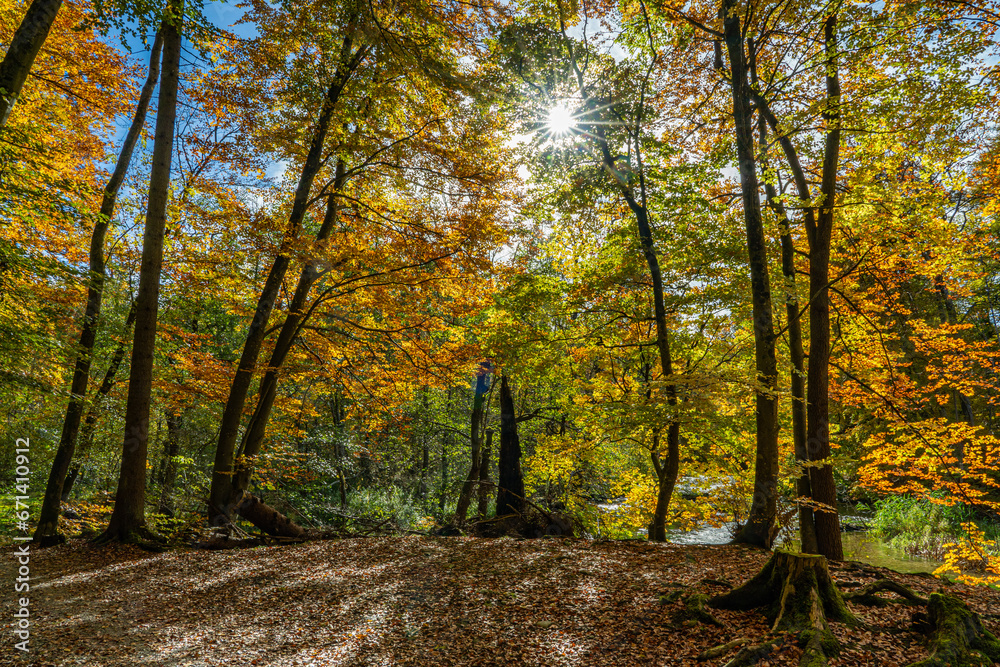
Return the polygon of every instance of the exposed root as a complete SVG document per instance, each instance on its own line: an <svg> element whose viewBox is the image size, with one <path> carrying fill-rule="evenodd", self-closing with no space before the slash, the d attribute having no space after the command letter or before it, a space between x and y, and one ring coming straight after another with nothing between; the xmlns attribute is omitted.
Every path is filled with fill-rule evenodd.
<svg viewBox="0 0 1000 667"><path fill-rule="evenodd" d="M929 602L915 593L910 589L896 582L886 579L880 579L863 587L858 591L843 595L844 599L859 604L870 606L885 606L893 602L903 602L909 604L916 604L925 605ZM905 599L901 601L890 600L877 596L876 593L885 591L893 592Z"/></svg>
<svg viewBox="0 0 1000 667"><path fill-rule="evenodd" d="M144 525L132 529L123 531L114 529L110 527L90 542L97 546L111 543L116 541L125 544L131 544L149 552L160 553L166 551L168 547L163 538Z"/></svg>
<svg viewBox="0 0 1000 667"><path fill-rule="evenodd" d="M675 615L675 621L680 622L685 625L693 625L699 622L712 625L719 627L724 627L722 623L714 616L710 612L706 611L705 606L709 599L707 595L703 594L691 594L681 598L684 604L684 608L678 611Z"/></svg>
<svg viewBox="0 0 1000 667"><path fill-rule="evenodd" d="M708 649L704 651L697 656L697 661L703 661L718 658L728 653L737 647L750 642L749 638L738 638L725 644Z"/></svg>
<svg viewBox="0 0 1000 667"><path fill-rule="evenodd" d="M929 621L933 629L929 642L930 655L928 659L915 663L910 667L970 667L974 665L987 665L1000 662L1000 641L982 626L979 615L971 611L966 604L957 597L942 593L932 593L928 603Z"/></svg>
<svg viewBox="0 0 1000 667"><path fill-rule="evenodd" d="M739 651L724 667L751 667L766 657L775 649L776 641L769 641L758 645L744 648Z"/></svg>
<svg viewBox="0 0 1000 667"><path fill-rule="evenodd" d="M828 627L827 619L853 625L860 624L847 607L840 593L832 583L825 557L776 552L760 573L739 588L710 600L708 604L716 608L746 610L764 606L773 633L786 632L796 634L805 651L799 664L811 666L826 665L826 657L839 651L838 643ZM739 659L745 661L767 646L769 652L773 647L773 643L764 643L754 651L746 648L747 654ZM753 664L746 661L737 664Z"/></svg>

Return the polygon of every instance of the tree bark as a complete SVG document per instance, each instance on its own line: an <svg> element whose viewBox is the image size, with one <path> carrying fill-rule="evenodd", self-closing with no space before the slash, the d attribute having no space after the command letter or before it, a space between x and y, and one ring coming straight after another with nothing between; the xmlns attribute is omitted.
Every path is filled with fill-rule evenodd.
<svg viewBox="0 0 1000 667"><path fill-rule="evenodd" d="M763 229L752 127L753 123L743 36L734 0L724 0L720 14L724 21L724 37L728 53L733 97L733 113L751 279L753 327L755 343L756 387L756 450L754 491L749 517L734 541L769 548L773 539L772 528L777 511L778 443L776 384L777 370L770 284L765 237Z"/></svg>
<svg viewBox="0 0 1000 667"><path fill-rule="evenodd" d="M135 302L136 320L133 344L120 475L114 508L108 527L98 540L137 541L145 528L144 508L146 492L146 473L149 417L155 344L167 201L169 194L172 153L179 81L183 0L174 0L160 30L163 36L163 77L160 86L153 155L138 289Z"/></svg>
<svg viewBox="0 0 1000 667"><path fill-rule="evenodd" d="M38 52L45 41L62 3L62 0L33 0L12 38L11 43L0 65L0 130L4 127L17 100Z"/></svg>
<svg viewBox="0 0 1000 667"><path fill-rule="evenodd" d="M808 458L813 461L824 461L830 456L829 391L830 330L829 325L829 264L840 141L839 111L840 91L837 67L836 14L827 18L824 28L825 45L827 60L826 67L827 107L823 114L827 124L821 191L822 202L817 213L815 226L810 232L810 352L808 369L807 446ZM817 502L832 507L833 511L816 511L814 521L818 551L831 560L843 560L839 515L836 511L837 497L832 465L824 462L812 475L812 498Z"/></svg>
<svg viewBox="0 0 1000 667"><path fill-rule="evenodd" d="M811 469L808 465L808 451L806 445L806 414L805 359L798 302L793 240L791 234L791 222L773 184L765 180L764 185L767 205L778 215L781 226L781 254L782 272L785 284L785 301L788 349L792 368L790 381L793 448L797 461L804 467L796 481L796 493L801 500L812 498L811 483ZM800 543L802 552L810 554L818 553L812 507L800 502L799 509ZM767 168L767 122L762 113L758 113L758 133L762 167ZM751 55L750 66L751 84L757 86L757 75L755 57L755 46L753 40L748 40L748 48Z"/></svg>
<svg viewBox="0 0 1000 667"><path fill-rule="evenodd" d="M80 472L82 459L89 453L92 447L97 418L104 398L109 394L115 383L115 378L124 358L129 330L134 323L136 315L134 300L131 305L125 322L124 331L107 369L101 384L92 400L80 431L78 451L64 482L62 492L62 501L67 500Z"/></svg>
<svg viewBox="0 0 1000 667"><path fill-rule="evenodd" d="M104 190L102 205L94 226L89 253L88 294L86 310L81 325L81 332L68 404L60 440L49 475L34 539L38 543L58 542L58 520L64 485L77 443L90 375L91 365L102 304L103 289L106 277L104 246L107 229L113 216L119 189L130 164L131 158L145 120L150 100L159 76L162 37L158 32L152 46L148 75L138 99L131 125L125 137L113 172ZM134 318L134 309L130 309L130 317Z"/></svg>
<svg viewBox="0 0 1000 667"><path fill-rule="evenodd" d="M259 298L247 335L223 414L215 458L208 510L210 522L214 524L226 522L234 504L241 499L233 491L235 454L238 434L247 395L266 332L268 321L290 261L290 247L295 239L309 203L309 194L316 176L322 165L322 153L336 105L350 78L370 50L366 45L353 50L353 31L349 29L343 40L337 73L326 94L293 200L288 225L279 251L272 265Z"/></svg>
<svg viewBox="0 0 1000 667"><path fill-rule="evenodd" d="M513 398L507 376L501 373L501 384L499 396L500 408L500 440L498 485L496 507L496 516L522 513L524 492L522 471L520 466L521 448L517 428Z"/></svg>
<svg viewBox="0 0 1000 667"><path fill-rule="evenodd" d="M817 213L803 167L788 133L783 131L767 100L758 93L751 91L752 98L771 129L775 132L789 167L801 202L810 250L810 352L807 379L807 419L806 452L808 461L813 462L811 478L811 497L814 502L826 506L823 510L813 512L818 551L831 560L842 560L843 553L836 502L836 489L830 464L814 465L830 455L829 433L828 372L830 351L828 290L830 246L832 233L834 197L840 146L839 114L840 90L837 70L836 15L826 19L824 30L827 59L827 107L823 114L828 128L825 139L821 194L823 201Z"/></svg>
<svg viewBox="0 0 1000 667"><path fill-rule="evenodd" d="M273 536L298 538L303 536L304 530L286 516L266 504L257 497L250 494L245 494L237 505L235 509L240 515L268 534Z"/></svg>

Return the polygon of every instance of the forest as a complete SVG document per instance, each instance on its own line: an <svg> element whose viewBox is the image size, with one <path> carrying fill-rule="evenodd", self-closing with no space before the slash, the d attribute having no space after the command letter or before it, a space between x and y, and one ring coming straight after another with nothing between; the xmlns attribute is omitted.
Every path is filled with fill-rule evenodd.
<svg viewBox="0 0 1000 667"><path fill-rule="evenodd" d="M63 664L63 649L96 664L180 664L205 649L207 664L878 664L963 665L1000 663L1000 306L1000 5L992 0L250 0L238 4L195 0L0 0L0 443L3 544L29 550L42 582L31 632L44 664ZM308 620L338 604L357 626L332 640ZM315 654L300 653L268 599L293 607ZM587 632L547 608L553 621L527 613L557 589ZM87 644L117 623L139 634L120 648ZM517 618L523 653L498 653L505 620ZM251 609L236 611L206 583L226 578ZM231 632L247 625L269 639L233 646ZM87 613L71 610L72 595L91 599ZM289 593L293 579L317 610ZM626 647L617 630L645 633Z"/></svg>

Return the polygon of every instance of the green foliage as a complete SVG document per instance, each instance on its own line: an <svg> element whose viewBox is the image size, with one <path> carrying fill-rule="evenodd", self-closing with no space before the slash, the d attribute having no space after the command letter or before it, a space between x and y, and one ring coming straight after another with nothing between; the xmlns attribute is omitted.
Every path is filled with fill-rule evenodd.
<svg viewBox="0 0 1000 667"><path fill-rule="evenodd" d="M971 520L971 512L961 504L945 504L944 498L919 498L907 495L885 497L874 504L875 512L871 522L871 530L874 535L910 555L927 557L938 560L944 557L946 544L962 539L964 535L962 524ZM994 540L1000 532L1000 525L992 524L990 531Z"/></svg>

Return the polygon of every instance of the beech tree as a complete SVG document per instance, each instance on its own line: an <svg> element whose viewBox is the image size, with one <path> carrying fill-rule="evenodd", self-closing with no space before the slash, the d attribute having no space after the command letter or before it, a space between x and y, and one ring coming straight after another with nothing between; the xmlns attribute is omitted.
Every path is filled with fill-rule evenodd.
<svg viewBox="0 0 1000 667"><path fill-rule="evenodd" d="M85 404L106 276L104 250L107 231L114 214L118 193L130 165L134 149L144 125L147 111L159 74L162 39L158 32L152 45L147 79L140 93L130 127L125 137L113 172L105 187L101 207L95 222L90 244L88 289L86 310L82 322L79 345L68 405L58 449L52 463L38 525L34 539L44 545L59 540L57 525L64 484L75 451Z"/></svg>
<svg viewBox="0 0 1000 667"><path fill-rule="evenodd" d="M126 408L120 478L113 512L109 524L99 540L141 541L147 532L145 526L146 472L152 380L167 203L169 194L175 118L178 98L183 4L179 1L172 3L160 31L163 42L162 79L160 87L154 146L138 289L135 300L136 322L131 356L128 401Z"/></svg>

